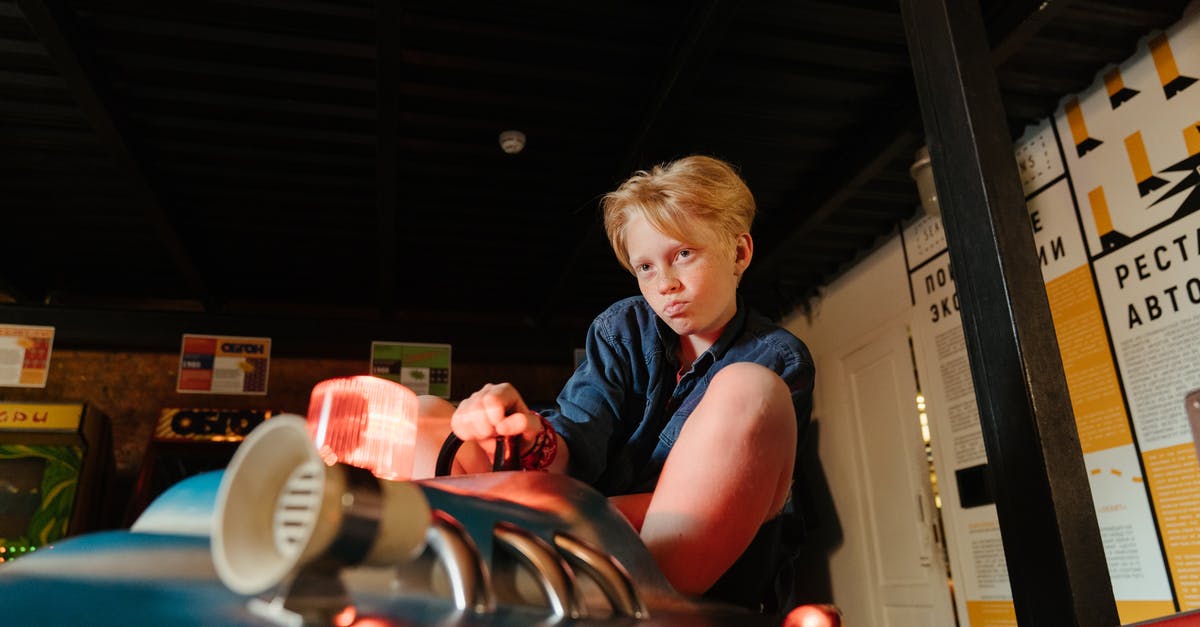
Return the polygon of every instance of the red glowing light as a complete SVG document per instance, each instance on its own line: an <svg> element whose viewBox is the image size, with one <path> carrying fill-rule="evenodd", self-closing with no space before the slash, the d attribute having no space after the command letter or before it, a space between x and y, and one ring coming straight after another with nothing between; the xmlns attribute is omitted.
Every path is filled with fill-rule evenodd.
<svg viewBox="0 0 1200 627"><path fill-rule="evenodd" d="M811 605L803 605L795 608L787 614L781 627L841 627L841 613L835 605L813 604Z"/></svg>
<svg viewBox="0 0 1200 627"><path fill-rule="evenodd" d="M348 605L332 618L333 624L337 627L348 627L355 624L357 617L357 612L354 605Z"/></svg>
<svg viewBox="0 0 1200 627"><path fill-rule="evenodd" d="M312 393L307 418L309 432L322 458L327 464L342 463L370 470L378 477L393 480L407 479L411 477L416 433L417 401L415 393L398 383L372 376L356 376L326 380L316 385Z"/></svg>
<svg viewBox="0 0 1200 627"><path fill-rule="evenodd" d="M385 619L369 617L362 617L354 623L355 627L392 627L395 623Z"/></svg>

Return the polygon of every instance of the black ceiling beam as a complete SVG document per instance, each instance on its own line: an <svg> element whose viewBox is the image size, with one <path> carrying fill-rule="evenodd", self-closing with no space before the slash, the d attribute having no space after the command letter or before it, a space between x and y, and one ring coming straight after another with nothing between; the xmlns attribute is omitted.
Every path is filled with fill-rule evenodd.
<svg viewBox="0 0 1200 627"><path fill-rule="evenodd" d="M879 103L901 103L892 109L881 108L868 126L856 128L831 156L823 174L799 184L798 191L779 204L779 214L785 214L769 223L763 221L755 236L757 259L747 272L745 279L748 288L762 291L761 282L773 280L796 248L822 226L857 190L884 170L907 149L920 142L920 118L911 81L898 82Z"/></svg>
<svg viewBox="0 0 1200 627"><path fill-rule="evenodd" d="M776 224L755 237L760 259L747 271L746 281L750 283L771 279L781 264L789 258L789 252L810 236L862 185L883 170L920 136L921 126L912 83L906 80L894 86L879 102L906 103L891 112L886 112L867 128L857 128L839 145L859 147L851 152L840 148L824 174L811 181L803 181L799 188L805 190L780 206L793 211L783 225ZM1068 2L1062 1L1024 0L1006 3L989 20L990 41L996 42L988 56L996 67L1018 50L1045 25L1064 10Z"/></svg>
<svg viewBox="0 0 1200 627"><path fill-rule="evenodd" d="M130 93L139 100L170 104L176 110L201 110L214 117L233 114L239 119L245 119L251 116L264 116L270 120L289 119L303 119L305 123L325 123L332 121L357 120L366 127L375 120L375 108L371 106L360 106L355 103L332 103L299 101L277 93L270 96L245 95L228 93L216 93L199 89L176 87L134 85L129 88Z"/></svg>
<svg viewBox="0 0 1200 627"><path fill-rule="evenodd" d="M251 26L241 26L224 23L204 23L200 21L181 19L173 14L162 18L111 12L105 20L106 27L112 32L123 37L134 36L138 42L158 37L164 40L183 45L199 43L260 50L273 54L317 57L337 60L352 59L371 59L375 53L374 47L368 44L334 38L281 32L275 29L262 29L258 23Z"/></svg>
<svg viewBox="0 0 1200 627"><path fill-rule="evenodd" d="M702 5L695 7L673 50L673 55L659 82L659 88L651 99L616 174L616 180L622 180L643 164L647 150L668 133L679 114L698 77L700 69L705 66L727 34L737 3L724 0L709 0ZM582 257L592 252L594 244L601 232L601 221L598 215L588 221L584 234L571 250L571 255L564 265L548 297L543 299L543 305L536 319L543 320L550 313L549 309L563 298L565 288L577 270Z"/></svg>
<svg viewBox="0 0 1200 627"><path fill-rule="evenodd" d="M659 82L660 87L650 102L617 173L618 179L626 177L636 168L651 165L645 162L646 154L659 140L668 134L692 91L702 68L706 66L718 47L726 38L737 3L721 0L709 0L694 10L688 24L673 52L672 59Z"/></svg>
<svg viewBox="0 0 1200 627"><path fill-rule="evenodd" d="M206 81L227 83L232 80L284 85L296 88L343 90L348 93L370 92L376 88L372 77L335 72L331 70L315 68L284 68L266 65L256 65L256 59L246 59L239 62L209 59L199 60L182 56L179 50L161 50L153 54L117 50L109 53L125 67L136 68L150 74L188 76L190 82Z"/></svg>
<svg viewBox="0 0 1200 627"><path fill-rule="evenodd" d="M389 317L395 304L397 256L397 218L399 211L398 180L399 122L400 94L396 83L401 67L401 4L392 0L376 0L376 71L377 111L376 198L378 218L377 261L378 281L377 302L385 318Z"/></svg>
<svg viewBox="0 0 1200 627"><path fill-rule="evenodd" d="M1120 624L1052 320L1033 239L993 65L984 38L978 3L959 0L900 0L933 166L951 263L954 268L971 370L1018 624L1110 627Z"/></svg>
<svg viewBox="0 0 1200 627"><path fill-rule="evenodd" d="M31 294L24 289L18 286L5 275L0 275L0 293L7 293L16 303L29 303L33 300Z"/></svg>
<svg viewBox="0 0 1200 627"><path fill-rule="evenodd" d="M152 183L145 166L147 160L132 140L132 134L113 97L107 90L88 47L84 44L79 26L71 9L61 0L18 0L18 6L35 34L52 58L98 138L111 154L117 170L123 174L129 183L137 204L193 295L209 309L215 309L214 295L184 244L165 207L160 193Z"/></svg>
<svg viewBox="0 0 1200 627"><path fill-rule="evenodd" d="M1016 2L999 3L995 13L987 17L986 24L989 40L992 44L988 57L993 68L998 68L1014 54L1021 49L1043 28L1064 12L1070 4L1070 0L1023 0Z"/></svg>

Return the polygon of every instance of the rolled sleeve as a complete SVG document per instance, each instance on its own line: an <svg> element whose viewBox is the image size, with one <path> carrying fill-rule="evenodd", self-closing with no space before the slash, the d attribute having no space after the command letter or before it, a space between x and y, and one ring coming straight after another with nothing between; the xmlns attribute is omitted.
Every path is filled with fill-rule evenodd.
<svg viewBox="0 0 1200 627"><path fill-rule="evenodd" d="M585 344L585 359L570 378L557 398L558 408L543 414L564 439L570 452L569 475L588 483L594 483L605 470L608 454L629 386L629 348L613 336L601 318L591 325Z"/></svg>

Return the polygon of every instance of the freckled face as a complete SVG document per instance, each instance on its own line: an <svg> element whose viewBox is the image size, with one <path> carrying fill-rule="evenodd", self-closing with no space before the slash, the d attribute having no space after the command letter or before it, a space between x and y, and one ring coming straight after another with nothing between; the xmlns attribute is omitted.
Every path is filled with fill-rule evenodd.
<svg viewBox="0 0 1200 627"><path fill-rule="evenodd" d="M740 235L735 250L679 241L657 230L641 215L633 215L625 226L626 248L641 292L658 316L680 336L691 336L703 342L705 348L715 341L736 312L736 289L740 275L750 261L750 235Z"/></svg>

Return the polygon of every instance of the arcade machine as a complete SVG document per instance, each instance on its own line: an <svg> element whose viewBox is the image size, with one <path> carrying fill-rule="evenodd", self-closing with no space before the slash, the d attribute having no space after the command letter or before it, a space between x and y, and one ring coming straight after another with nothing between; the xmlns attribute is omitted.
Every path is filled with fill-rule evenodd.
<svg viewBox="0 0 1200 627"><path fill-rule="evenodd" d="M238 446L248 433L275 413L269 410L242 409L164 408L160 414L150 438L136 484L125 515L125 524L131 524L153 500L173 485L191 476L225 467L233 456Z"/></svg>
<svg viewBox="0 0 1200 627"><path fill-rule="evenodd" d="M106 518L104 495L114 471L111 432L108 417L90 405L79 403L36 404L0 402L0 563L22 557L66 537L96 530Z"/></svg>

